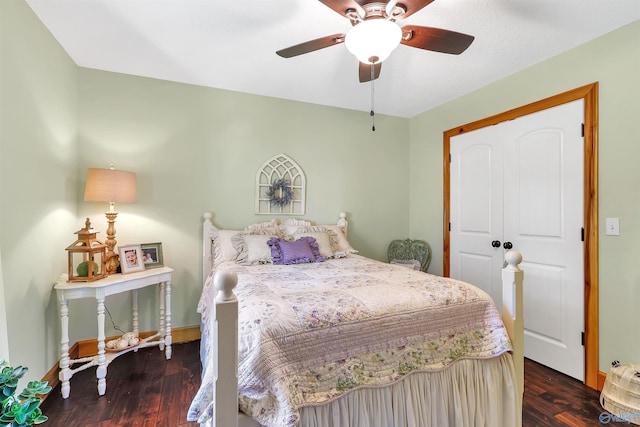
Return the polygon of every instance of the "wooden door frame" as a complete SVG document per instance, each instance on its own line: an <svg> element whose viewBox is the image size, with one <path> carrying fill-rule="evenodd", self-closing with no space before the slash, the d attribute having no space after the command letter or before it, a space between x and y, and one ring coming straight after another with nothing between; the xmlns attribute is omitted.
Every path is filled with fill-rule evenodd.
<svg viewBox="0 0 640 427"><path fill-rule="evenodd" d="M539 101L445 131L443 135L443 198L443 275L449 277L450 271L450 141L452 137L560 105L580 99L584 100L584 258L584 326L585 384L594 389L598 388L599 325L598 300L598 81Z"/></svg>

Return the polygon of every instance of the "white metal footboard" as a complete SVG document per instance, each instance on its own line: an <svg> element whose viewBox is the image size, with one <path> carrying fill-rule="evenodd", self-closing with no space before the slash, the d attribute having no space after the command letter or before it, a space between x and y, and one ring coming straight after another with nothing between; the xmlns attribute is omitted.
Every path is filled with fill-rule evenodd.
<svg viewBox="0 0 640 427"><path fill-rule="evenodd" d="M230 270L216 272L214 279L214 285L217 292L215 300L215 314L212 318L213 325L211 330L213 334L212 353L216 359L214 363L214 374L215 378L213 394L214 400L214 421L213 426L223 426L227 427L238 426L238 302L233 290L237 284L237 274Z"/></svg>
<svg viewBox="0 0 640 427"><path fill-rule="evenodd" d="M517 385L517 395L519 399L519 404L520 410L518 413L520 419L517 425L522 425L522 401L524 389L524 330L523 307L523 283L524 273L518 266L522 261L522 255L516 251L508 251L505 255L506 266L502 270L502 297L503 295L502 319L513 346L513 359L515 368Z"/></svg>
<svg viewBox="0 0 640 427"><path fill-rule="evenodd" d="M215 405L213 423L207 423L208 426L240 427L259 426L256 422L238 412L238 371L238 303L233 290L237 283L237 275L229 270L217 272L214 278L214 285L217 291L215 316L212 316L212 329L213 333L212 352L215 356L215 384L213 392ZM520 405L519 418L513 425L521 426L522 406L522 396L524 385L524 360L523 351L524 341L523 306L523 272L518 266L522 260L521 254L515 251L510 251L505 254L506 265L502 270L503 294L503 321L514 347L513 357L516 372L517 390Z"/></svg>

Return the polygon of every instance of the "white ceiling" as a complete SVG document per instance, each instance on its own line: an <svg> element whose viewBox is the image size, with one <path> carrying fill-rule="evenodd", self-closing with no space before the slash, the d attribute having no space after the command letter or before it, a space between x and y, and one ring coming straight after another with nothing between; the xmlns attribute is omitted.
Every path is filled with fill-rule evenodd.
<svg viewBox="0 0 640 427"><path fill-rule="evenodd" d="M336 33L348 32L350 22L316 0L25 0L78 66L357 110L370 111L371 85L358 82L358 63L343 44L289 59L278 57L275 51L298 43ZM427 51L400 45L383 64L380 78L375 81L375 113L411 117L595 38L640 18L640 0L437 0L399 23L437 27L474 35L475 39L467 51L458 56Z"/></svg>

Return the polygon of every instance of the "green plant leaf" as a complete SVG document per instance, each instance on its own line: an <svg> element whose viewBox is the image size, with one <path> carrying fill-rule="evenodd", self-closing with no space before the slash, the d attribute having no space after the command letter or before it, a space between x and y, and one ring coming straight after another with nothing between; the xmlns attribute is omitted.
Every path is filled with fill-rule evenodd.
<svg viewBox="0 0 640 427"><path fill-rule="evenodd" d="M43 415L40 415L39 417L33 420L33 424L40 424L48 420L48 417Z"/></svg>
<svg viewBox="0 0 640 427"><path fill-rule="evenodd" d="M37 395L49 393L51 389L47 382L34 381L30 381L20 394L16 396L15 391L19 380L28 372L28 368L20 366L15 368L4 366L0 372L0 389L5 397L1 402L0 425L3 427L17 427L30 426L44 422L49 418L43 415L39 406L43 400ZM0 361L0 366L5 362Z"/></svg>
<svg viewBox="0 0 640 427"><path fill-rule="evenodd" d="M29 415L38 408L41 402L40 399L33 399L29 401L27 406L23 410L23 412Z"/></svg>
<svg viewBox="0 0 640 427"><path fill-rule="evenodd" d="M26 420L27 416L27 414L21 412L15 415L15 422L19 424L24 424Z"/></svg>

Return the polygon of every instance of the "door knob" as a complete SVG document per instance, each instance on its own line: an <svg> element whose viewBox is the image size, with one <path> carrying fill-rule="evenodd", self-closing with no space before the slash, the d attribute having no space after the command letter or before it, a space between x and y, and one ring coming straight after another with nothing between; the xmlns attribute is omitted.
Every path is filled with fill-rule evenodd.
<svg viewBox="0 0 640 427"><path fill-rule="evenodd" d="M492 247L497 248L499 248L501 246L501 242L499 240L495 240L491 242Z"/></svg>
<svg viewBox="0 0 640 427"><path fill-rule="evenodd" d="M513 246L511 242L504 242L503 246L505 250L506 249L509 250L513 248Z"/></svg>

